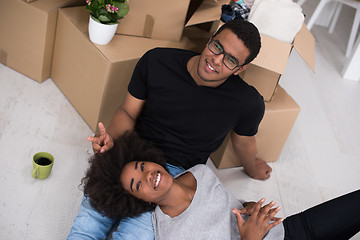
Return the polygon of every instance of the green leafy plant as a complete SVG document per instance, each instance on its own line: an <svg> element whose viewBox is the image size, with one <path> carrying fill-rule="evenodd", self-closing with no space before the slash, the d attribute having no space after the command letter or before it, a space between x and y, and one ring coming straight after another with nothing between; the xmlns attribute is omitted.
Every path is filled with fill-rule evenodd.
<svg viewBox="0 0 360 240"><path fill-rule="evenodd" d="M122 19L129 11L129 5L127 4L128 0L86 0L87 5L86 9L90 10L90 14L93 19L98 22L105 24L115 24L120 22L118 20Z"/></svg>

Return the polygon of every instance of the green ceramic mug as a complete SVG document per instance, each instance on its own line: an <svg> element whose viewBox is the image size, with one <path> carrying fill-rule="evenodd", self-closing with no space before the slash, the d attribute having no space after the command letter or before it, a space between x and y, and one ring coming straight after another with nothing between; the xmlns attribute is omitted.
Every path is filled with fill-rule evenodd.
<svg viewBox="0 0 360 240"><path fill-rule="evenodd" d="M44 179L48 177L52 169L54 162L54 158L50 153L44 152L37 152L33 157L33 164L32 177L35 178Z"/></svg>

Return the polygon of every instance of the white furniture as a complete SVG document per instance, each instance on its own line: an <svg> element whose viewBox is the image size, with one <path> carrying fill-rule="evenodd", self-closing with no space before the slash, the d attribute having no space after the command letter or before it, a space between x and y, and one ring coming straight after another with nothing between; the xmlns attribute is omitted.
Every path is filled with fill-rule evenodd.
<svg viewBox="0 0 360 240"><path fill-rule="evenodd" d="M319 4L318 5L310 19L307 24L308 29L311 30L311 29L322 11L327 3L332 2L330 1L335 1L337 5L334 14L331 24L329 28L329 33L332 33L336 24L343 4L347 5L356 9L356 11L351 31L348 42L345 56L348 57L351 55L352 49L354 44L358 29L360 21L360 1L352 0L320 0Z"/></svg>
<svg viewBox="0 0 360 240"><path fill-rule="evenodd" d="M360 38L358 38L354 46L354 48L352 54L346 63L342 71L342 75L343 79L358 81L360 80Z"/></svg>

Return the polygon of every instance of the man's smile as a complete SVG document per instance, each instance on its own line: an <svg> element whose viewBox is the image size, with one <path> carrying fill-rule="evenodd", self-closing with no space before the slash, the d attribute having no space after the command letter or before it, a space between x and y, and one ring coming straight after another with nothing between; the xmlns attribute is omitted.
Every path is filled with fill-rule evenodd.
<svg viewBox="0 0 360 240"><path fill-rule="evenodd" d="M217 73L216 69L211 65L210 64L210 63L206 61L206 65L209 70L213 72L216 72Z"/></svg>

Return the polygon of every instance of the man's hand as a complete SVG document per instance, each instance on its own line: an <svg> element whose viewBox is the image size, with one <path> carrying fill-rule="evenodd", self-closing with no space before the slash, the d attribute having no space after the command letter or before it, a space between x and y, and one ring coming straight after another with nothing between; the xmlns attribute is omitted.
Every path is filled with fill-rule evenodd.
<svg viewBox="0 0 360 240"><path fill-rule="evenodd" d="M270 176L271 171L272 173L272 168L263 160L259 158L257 158L255 159L256 173L253 175L251 175L245 171L249 176L255 179L262 180L268 179Z"/></svg>
<svg viewBox="0 0 360 240"><path fill-rule="evenodd" d="M255 136L245 136L239 135L232 131L231 138L234 150L243 167L246 174L252 178L260 180L264 180L269 178L272 170L270 166L268 166L266 162L261 159L256 158L257 152L256 140Z"/></svg>
<svg viewBox="0 0 360 240"><path fill-rule="evenodd" d="M251 215L253 213L255 205L256 205L256 202L246 202L242 205L244 206L242 209L238 210L240 213L240 214L247 215Z"/></svg>
<svg viewBox="0 0 360 240"><path fill-rule="evenodd" d="M100 121L98 124L98 125L100 133L99 135L95 135L94 137L87 137L88 142L92 142L92 145L94 153L101 153L108 150L112 148L114 144L113 141L112 137L108 134L104 126Z"/></svg>
<svg viewBox="0 0 360 240"><path fill-rule="evenodd" d="M246 240L261 240L269 230L277 225L283 221L281 218L269 224L271 220L280 209L280 207L272 208L275 204L273 201L263 207L260 206L266 201L262 199L256 203L254 207L251 215L247 221L244 221L239 210L234 208L233 212L236 216L238 224L238 228L240 233L241 239Z"/></svg>
<svg viewBox="0 0 360 240"><path fill-rule="evenodd" d="M240 213L240 214L245 215L249 215L249 216L253 214L255 207L257 203L255 202L246 202L243 204L244 206L242 209L238 210ZM274 217L270 220L272 221L276 221L282 219L280 218Z"/></svg>

